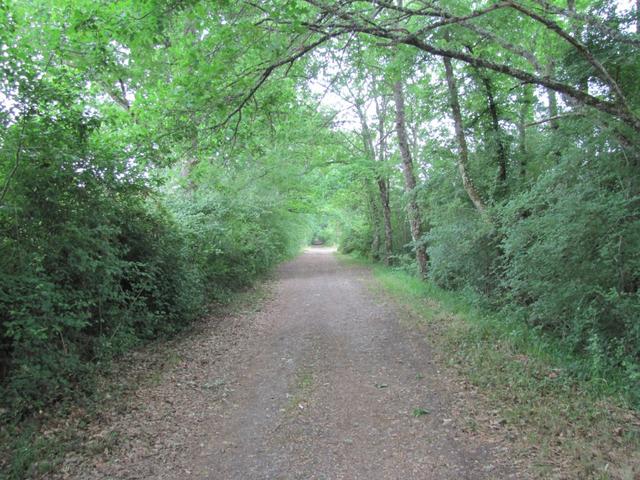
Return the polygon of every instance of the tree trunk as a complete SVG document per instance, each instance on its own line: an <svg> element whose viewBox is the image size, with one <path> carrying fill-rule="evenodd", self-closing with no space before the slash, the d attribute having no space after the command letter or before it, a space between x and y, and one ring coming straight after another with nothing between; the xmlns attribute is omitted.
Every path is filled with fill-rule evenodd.
<svg viewBox="0 0 640 480"><path fill-rule="evenodd" d="M557 96L556 92L548 88L547 91L549 106L548 111L550 120L549 124L553 132L555 137L555 133L559 128L558 114L559 110L558 109ZM548 76L553 75L555 68L555 64L552 59L546 66ZM560 149L554 146L552 154L555 158L556 162L560 161L561 154ZM558 142L556 138L552 138L552 144Z"/></svg>
<svg viewBox="0 0 640 480"><path fill-rule="evenodd" d="M569 18L569 22L571 26L571 35L577 40L582 42L583 27L577 17L576 4L576 0L567 0L567 9L570 13ZM589 89L589 77L588 73L589 69L582 69L581 75L578 81L578 86L583 92L588 93ZM566 95L562 95L563 100L569 105L575 108L579 108L581 104L571 97Z"/></svg>
<svg viewBox="0 0 640 480"><path fill-rule="evenodd" d="M505 193L507 177L507 162L508 164L507 151L504 141L504 136L502 133L499 122L498 106L495 100L493 85L490 78L479 68L474 67L476 73L485 89L488 109L491 121L491 128L493 135L497 157L498 170L497 175L497 185L496 192L500 197ZM465 46L470 53L473 53L473 48L470 46Z"/></svg>
<svg viewBox="0 0 640 480"><path fill-rule="evenodd" d="M380 237L380 210L376 200L376 195L368 178L364 182L367 193L369 208L369 213L372 229L372 234L370 248L370 254L373 259L377 260L379 259Z"/></svg>
<svg viewBox="0 0 640 480"><path fill-rule="evenodd" d="M491 119L491 124L496 145L498 169L497 179L498 185L498 192L502 194L506 188L507 174L507 153L499 123L498 109L493 92L493 86L489 78L480 73L482 82L483 82L487 96L488 107Z"/></svg>
<svg viewBox="0 0 640 480"><path fill-rule="evenodd" d="M401 155L403 172L405 181L405 188L408 198L407 207L412 239L415 245L416 259L421 278L426 278L427 272L427 260L426 249L422 241L422 221L419 206L417 202L415 192L416 184L411 153L409 149L406 127L403 87L401 81L396 81L393 88L396 111L396 131Z"/></svg>
<svg viewBox="0 0 640 480"><path fill-rule="evenodd" d="M392 238L391 213L389 201L389 192L386 180L379 176L377 180L378 187L381 206L382 206L384 233L384 251L383 262L386 266L390 264L390 258L392 254Z"/></svg>
<svg viewBox="0 0 640 480"><path fill-rule="evenodd" d="M377 165L374 165L376 181L382 214L384 230L384 251L382 260L385 265L390 264L390 257L392 253L392 238L391 213L389 203L389 194L386 179L384 179ZM363 143L365 151L370 158L372 162L376 162L376 156L372 133L368 125L366 114L359 104L356 104L356 109L361 122L361 128ZM384 143L383 130L382 130L378 156L381 163L384 161L384 151L386 147ZM374 243L378 248L379 242L379 233L376 231L378 238ZM380 116L380 110L376 101L376 110ZM382 127L378 127L384 129L384 119L381 119Z"/></svg>
<svg viewBox="0 0 640 480"><path fill-rule="evenodd" d="M379 256L380 240L380 234L379 230L375 224L374 223L373 240L372 238L371 249L371 257L376 260L378 260Z"/></svg>
<svg viewBox="0 0 640 480"><path fill-rule="evenodd" d="M388 180L381 171L384 165L386 158L385 123L386 111L386 102L381 106L376 99L376 111L378 119L378 133L379 137L378 154L378 167L376 176L382 209L384 230L384 256L383 261L385 265L389 265L393 249L393 239L391 219L391 215Z"/></svg>
<svg viewBox="0 0 640 480"><path fill-rule="evenodd" d="M557 119L558 115L558 109L557 96L555 90L547 89L548 100L549 104L549 118L551 119L549 123L551 127L554 131L559 128L559 124ZM552 76L555 69L555 65L553 61L550 61L546 66L548 76Z"/></svg>
<svg viewBox="0 0 640 480"><path fill-rule="evenodd" d="M484 203L473 183L467 170L468 160L468 148L463 129L461 112L459 103L456 83L450 58L443 57L447 84L448 86L450 101L456 136L459 148L458 161L458 167L462 180L464 188L473 204L480 213L484 213L486 208Z"/></svg>
<svg viewBox="0 0 640 480"><path fill-rule="evenodd" d="M517 121L518 137L519 171L520 179L524 181L526 178L526 170L528 159L528 153L526 133L526 125L531 118L531 114L533 102L533 94L531 85L525 85L521 100L520 101L520 108L518 114L518 123Z"/></svg>

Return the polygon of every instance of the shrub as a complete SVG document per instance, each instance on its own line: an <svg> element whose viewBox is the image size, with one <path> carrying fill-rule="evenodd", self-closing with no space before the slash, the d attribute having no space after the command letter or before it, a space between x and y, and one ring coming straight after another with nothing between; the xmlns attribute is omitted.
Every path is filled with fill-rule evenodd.
<svg viewBox="0 0 640 480"><path fill-rule="evenodd" d="M429 276L439 286L450 289L461 289L465 287L470 287L477 292L489 295L493 294L498 284L500 256L499 234L492 225L480 218L475 210L469 208L458 211L454 218L450 218L445 222L435 226L431 229L426 237L430 262Z"/></svg>
<svg viewBox="0 0 640 480"><path fill-rule="evenodd" d="M568 163L542 177L531 190L516 197L505 206L501 215L506 268L502 284L505 292L505 301L526 313L526 321L564 338L576 350L589 353L595 363L625 363L625 359L640 359L640 331L637 320L640 313L640 298L638 292L640 265L640 224L637 220L639 214L637 202L623 189L617 188L616 174L603 172L605 166L577 169Z"/></svg>

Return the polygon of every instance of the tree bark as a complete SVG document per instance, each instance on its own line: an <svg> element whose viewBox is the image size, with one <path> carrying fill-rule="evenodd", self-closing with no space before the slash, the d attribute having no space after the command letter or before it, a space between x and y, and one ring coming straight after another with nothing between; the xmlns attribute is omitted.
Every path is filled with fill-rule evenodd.
<svg viewBox="0 0 640 480"><path fill-rule="evenodd" d="M378 134L379 138L378 153L378 167L376 175L383 215L384 235L384 256L383 261L385 265L389 265L393 249L393 235L392 230L388 180L381 171L384 165L386 158L385 122L386 112L386 103L382 105L376 100L376 111L378 119Z"/></svg>
<svg viewBox="0 0 640 480"><path fill-rule="evenodd" d="M582 38L583 28L580 22L576 20L577 16L576 5L576 0L567 0L567 9L570 13L570 23L573 37L582 43ZM588 93L589 89L589 80L588 69L583 69L584 72L579 80L579 85L581 90ZM576 103L572 97L563 97L568 100L568 105L576 106Z"/></svg>
<svg viewBox="0 0 640 480"><path fill-rule="evenodd" d="M377 182L378 188L381 206L382 206L384 233L384 248L383 263L389 266L392 253L392 237L391 214L389 200L389 192L386 180L379 176L378 175Z"/></svg>
<svg viewBox="0 0 640 480"><path fill-rule="evenodd" d="M548 88L545 90L547 91L549 106L549 116L552 120L550 122L550 126L554 131L559 128L559 124L557 120L558 114L558 109L557 96L555 91ZM547 65L547 75L551 76L555 69L554 61L550 61Z"/></svg>
<svg viewBox="0 0 640 480"><path fill-rule="evenodd" d="M486 91L488 107L491 119L491 124L496 145L496 149L498 164L498 173L497 175L498 189L503 194L506 186L507 176L507 151L504 142L504 138L499 123L498 109L493 92L493 86L490 79L481 73L481 79Z"/></svg>
<svg viewBox="0 0 640 480"><path fill-rule="evenodd" d="M370 179L364 179L363 183L367 193L369 209L369 215L372 228L372 232L370 248L370 255L372 259L379 260L380 236L380 209L376 199L376 194L369 180Z"/></svg>
<svg viewBox="0 0 640 480"><path fill-rule="evenodd" d="M426 248L422 241L423 234L421 212L415 196L416 181L414 173L413 162L409 146L406 128L404 98L403 87L401 81L396 81L393 88L396 111L396 131L402 162L402 166L405 183L405 189L408 198L407 205L408 216L412 238L415 246L416 260L418 265L419 273L422 278L426 278L427 272L427 261Z"/></svg>
<svg viewBox="0 0 640 480"><path fill-rule="evenodd" d="M475 207L482 215L485 211L486 207L483 201L473 183L467 169L468 161L468 148L463 129L461 112L459 104L456 81L454 75L451 61L448 57L443 57L445 69L445 74L449 92L449 98L459 150L458 155L458 167L462 180L465 191Z"/></svg>
<svg viewBox="0 0 640 480"><path fill-rule="evenodd" d="M548 110L550 119L549 124L553 132L557 132L559 128L559 112L556 92L547 88L548 101L549 105ZM555 72L555 64L552 59L546 66L546 73L550 76ZM560 162L561 153L558 148L554 148L552 154L555 158L556 162ZM552 139L552 143L556 143L557 139Z"/></svg>
<svg viewBox="0 0 640 480"><path fill-rule="evenodd" d="M382 214L384 235L384 251L382 260L385 265L389 265L392 252L392 238L391 215L389 200L389 193L386 179L382 175L378 167L382 165L375 165L376 159L376 155L372 133L368 125L366 114L356 99L356 108L361 124L361 132L365 151L374 164L374 168L376 181ZM386 146L384 140L384 118L379 119L380 141L378 156L380 164L384 163L384 158ZM379 106L376 100L376 108L379 118L381 114ZM377 248L380 242L378 237L378 241L373 243ZM376 230L375 235L380 235Z"/></svg>
<svg viewBox="0 0 640 480"><path fill-rule="evenodd" d="M371 257L377 261L379 257L380 239L380 234L378 226L377 215L373 225L373 236L371 246ZM375 215L375 211L372 213Z"/></svg>
<svg viewBox="0 0 640 480"><path fill-rule="evenodd" d="M507 177L507 165L508 161L507 154L507 150L504 143L504 136L502 133L499 122L498 106L495 100L493 85L490 78L481 69L474 67L476 73L485 90L488 110L491 122L491 128L495 145L498 169L497 176L497 185L496 192L500 197L505 193ZM467 44L467 50L473 54L473 48Z"/></svg>
<svg viewBox="0 0 640 480"><path fill-rule="evenodd" d="M528 153L526 131L527 125L531 116L531 111L533 103L533 94L531 85L525 85L521 100L520 101L520 108L518 114L518 123L517 121L518 137L519 171L520 179L524 181L526 178L526 169L528 161Z"/></svg>

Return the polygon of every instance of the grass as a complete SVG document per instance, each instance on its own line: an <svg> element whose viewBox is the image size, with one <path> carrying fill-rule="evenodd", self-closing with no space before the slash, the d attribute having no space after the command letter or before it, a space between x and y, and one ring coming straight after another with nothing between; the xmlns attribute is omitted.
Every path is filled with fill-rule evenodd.
<svg viewBox="0 0 640 480"><path fill-rule="evenodd" d="M127 397L141 385L156 385L161 382L164 370L174 367L182 360L173 347L190 335L196 335L206 322L196 321L171 339L160 339L128 353L115 361L105 374L96 374L95 382L98 386L91 394L71 399L64 399L46 410L35 413L30 417L18 421L0 422L0 480L16 480L42 477L56 470L68 454L79 456L95 454L115 445L120 440L114 433L98 438L88 439L85 426L100 418L104 409L125 410ZM215 318L227 315L249 314L262 307L268 291L259 285L233 293L222 303L212 305L206 318Z"/></svg>
<svg viewBox="0 0 640 480"><path fill-rule="evenodd" d="M314 385L314 380L313 373L308 370L303 370L296 372L296 381L286 409L288 413L298 412L308 407L308 398Z"/></svg>
<svg viewBox="0 0 640 480"><path fill-rule="evenodd" d="M412 416L416 417L420 417L426 415L427 415L431 412L427 410L422 408L414 408L412 412Z"/></svg>
<svg viewBox="0 0 640 480"><path fill-rule="evenodd" d="M299 390L308 391L313 384L313 375L309 372L299 372L297 380L297 386Z"/></svg>
<svg viewBox="0 0 640 480"><path fill-rule="evenodd" d="M415 327L423 329L440 363L448 367L477 388L487 404L482 408L499 412L502 427L511 437L525 464L531 466L531 475L540 478L607 479L633 480L640 477L640 416L631 407L618 380L594 377L581 379L578 373L581 359L572 355L561 344L543 336L537 331L500 314L484 310L462 293L446 291L401 271L369 263L365 260L341 256L342 261L353 262L370 267L374 275L373 289L381 295L391 296L404 313L403 318Z"/></svg>

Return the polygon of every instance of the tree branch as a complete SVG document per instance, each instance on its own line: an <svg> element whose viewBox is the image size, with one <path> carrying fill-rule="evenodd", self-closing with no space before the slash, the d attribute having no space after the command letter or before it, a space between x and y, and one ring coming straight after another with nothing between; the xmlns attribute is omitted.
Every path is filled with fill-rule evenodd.
<svg viewBox="0 0 640 480"><path fill-rule="evenodd" d="M241 101L239 105L230 112L223 121L212 127L214 131L228 124L233 117L241 113L242 110L271 75L280 67L286 65L291 64L303 56L328 40L337 36L337 34L325 34L317 41L305 46L299 47L298 52L286 58L271 64L264 69L258 80Z"/></svg>

